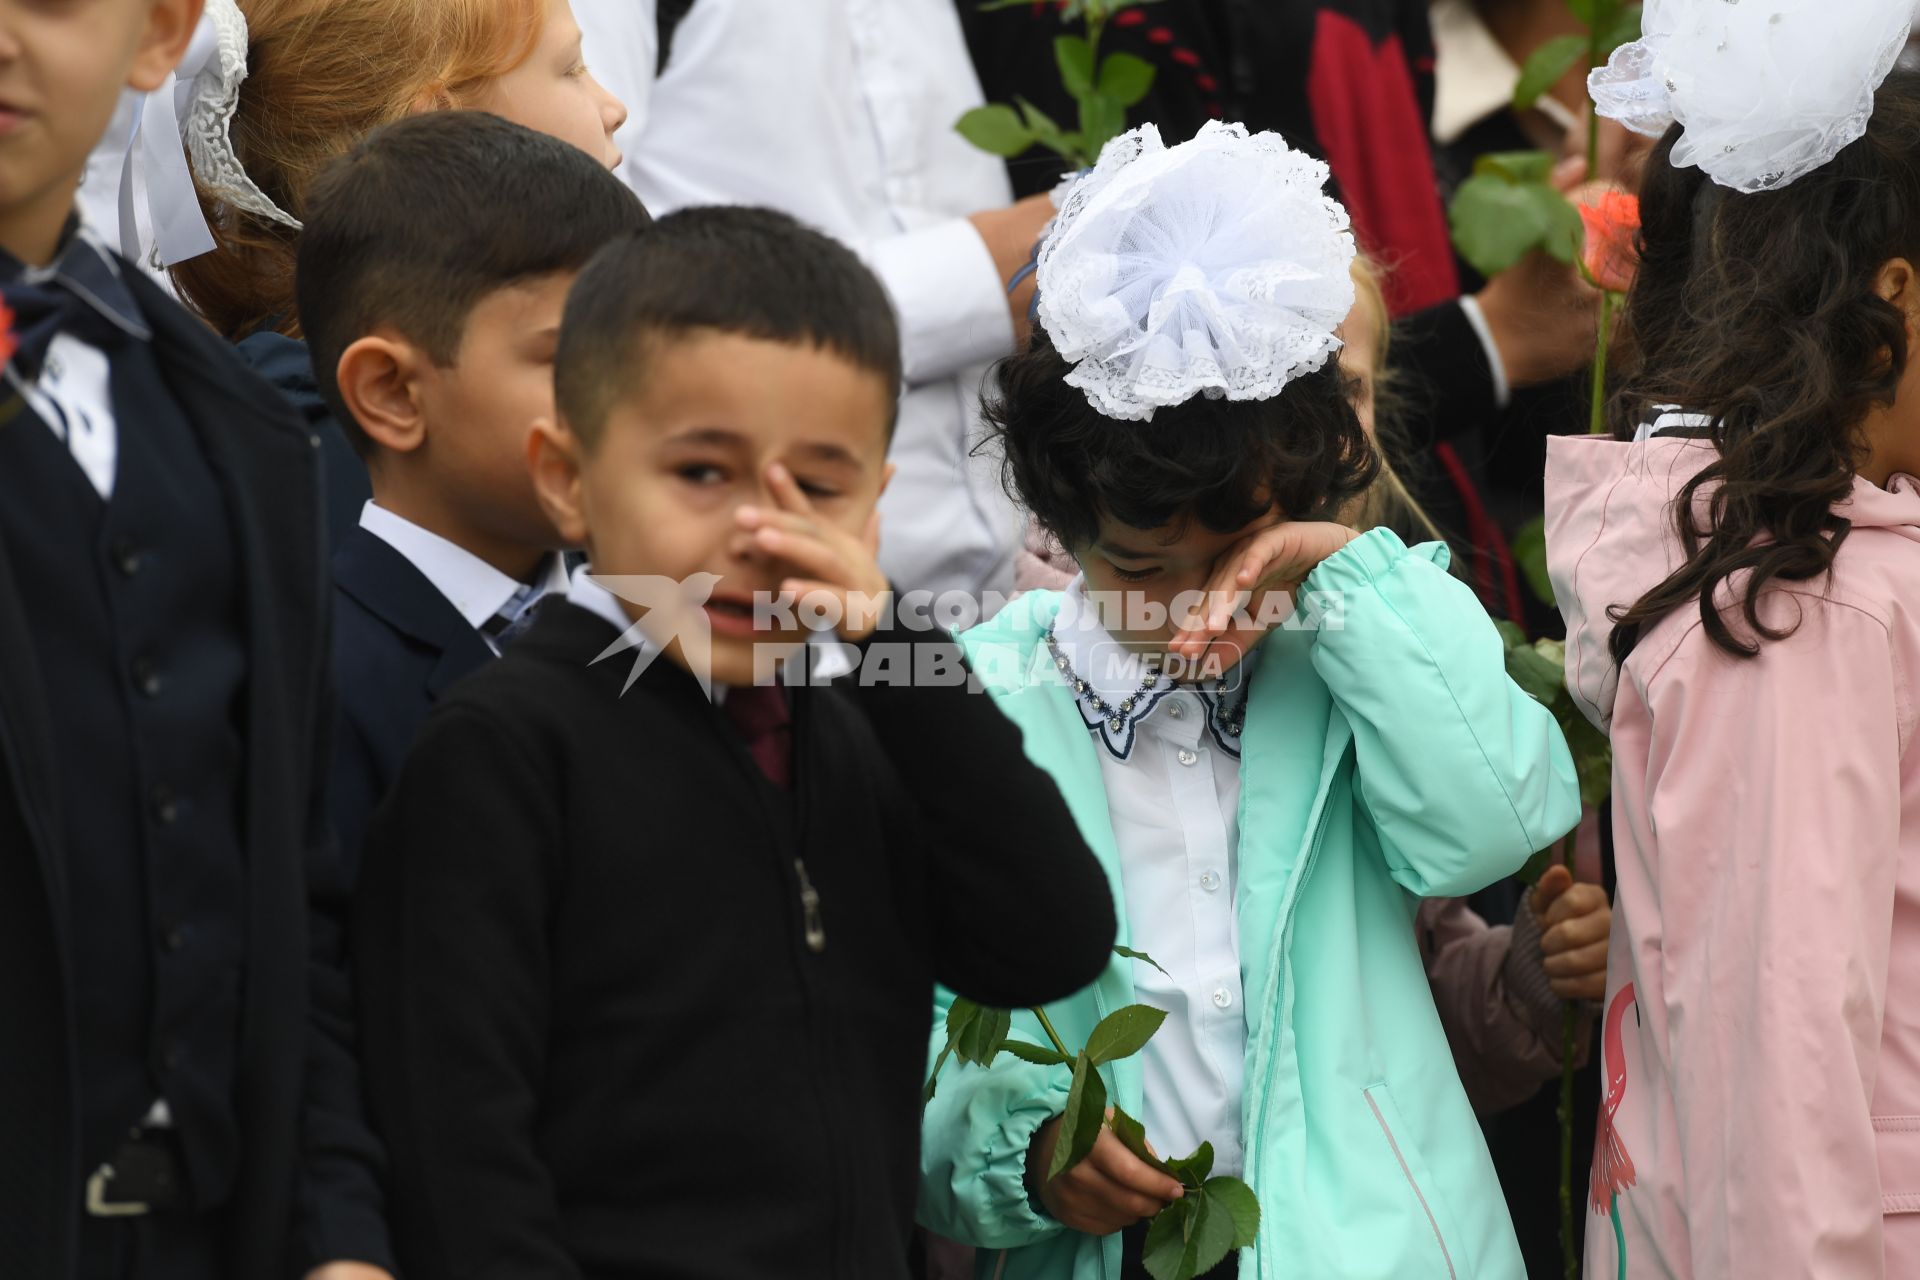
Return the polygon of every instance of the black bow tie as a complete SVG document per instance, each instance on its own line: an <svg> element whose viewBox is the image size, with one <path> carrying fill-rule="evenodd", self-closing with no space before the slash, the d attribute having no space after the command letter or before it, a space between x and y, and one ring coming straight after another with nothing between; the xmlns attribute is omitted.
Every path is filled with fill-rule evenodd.
<svg viewBox="0 0 1920 1280"><path fill-rule="evenodd" d="M144 340L151 336L137 303L114 265L93 243L81 236L71 236L52 270L27 273L9 260L0 262L0 294L9 314L7 322L13 347L12 364L27 380L40 377L53 339L63 332L103 349L129 335Z"/></svg>

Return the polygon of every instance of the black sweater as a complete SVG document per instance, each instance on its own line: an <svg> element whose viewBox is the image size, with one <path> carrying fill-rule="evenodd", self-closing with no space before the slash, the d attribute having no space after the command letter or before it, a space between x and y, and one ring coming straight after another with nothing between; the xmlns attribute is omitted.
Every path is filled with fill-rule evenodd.
<svg viewBox="0 0 1920 1280"><path fill-rule="evenodd" d="M507 655L439 703L370 832L355 936L370 1104L393 1152L393 1231L407 1280L504 1277L903 1277L918 1173L919 1122L934 981L996 1006L1043 1004L1091 983L1105 965L1116 924L1106 880L1051 780L1025 759L1018 732L985 698L962 687L859 687L856 682L793 690L796 791L778 792L688 674L657 661L623 697L627 656L589 665L616 635L604 619L556 601ZM824 947L809 949L802 884L815 888ZM937 633L882 633L875 642L957 645Z"/></svg>

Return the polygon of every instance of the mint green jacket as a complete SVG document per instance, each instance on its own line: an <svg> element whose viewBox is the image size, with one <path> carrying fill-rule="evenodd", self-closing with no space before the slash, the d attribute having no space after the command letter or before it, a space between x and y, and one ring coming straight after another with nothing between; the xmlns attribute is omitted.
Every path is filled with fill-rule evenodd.
<svg viewBox="0 0 1920 1280"><path fill-rule="evenodd" d="M1444 547L1406 548L1391 531L1373 530L1318 566L1303 588L1340 602L1318 630L1275 630L1263 646L1242 735L1237 904L1248 1035L1243 1115L1246 1173L1264 1209L1258 1241L1241 1259L1245 1280L1413 1280L1430 1277L1522 1280L1524 1273L1508 1214L1478 1125L1456 1075L1416 946L1412 920L1420 897L1465 895L1509 874L1576 825L1580 810L1575 768L1555 719L1505 676L1503 644L1471 592L1444 572ZM1002 1056L992 1068L949 1063L925 1112L920 1221L937 1232L981 1247L981 1277L1117 1280L1120 1240L1073 1233L1034 1208L1022 1179L1034 1131L1065 1108L1071 1072ZM1110 877L1115 903L1126 902L1095 743L1043 644L1061 597L1043 592L1024 596L962 639L977 676L1023 733L1027 754L1051 773ZM1101 1017L1134 1001L1130 961L1117 959L1092 987L1047 1009L1064 1041L1078 1048ZM1142 1073L1136 1057L1103 1068L1112 1102L1142 1115ZM1013 1034L1045 1044L1035 1018L1019 1012ZM949 992L938 995L931 1048L940 1048Z"/></svg>

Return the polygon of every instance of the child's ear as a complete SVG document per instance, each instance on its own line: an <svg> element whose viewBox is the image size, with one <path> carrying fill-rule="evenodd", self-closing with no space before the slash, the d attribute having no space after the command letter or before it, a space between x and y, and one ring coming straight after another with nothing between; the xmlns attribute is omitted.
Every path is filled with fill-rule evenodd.
<svg viewBox="0 0 1920 1280"><path fill-rule="evenodd" d="M588 534L581 470L582 454L580 441L569 430L551 420L541 419L534 423L527 444L528 461L536 495L544 512L568 546L587 546Z"/></svg>
<svg viewBox="0 0 1920 1280"><path fill-rule="evenodd" d="M148 0L147 23L127 79L128 87L145 93L157 89L183 58L191 42L203 10L205 0Z"/></svg>
<svg viewBox="0 0 1920 1280"><path fill-rule="evenodd" d="M889 462L884 465L882 475L881 482L875 498L884 495L897 471L897 465Z"/></svg>
<svg viewBox="0 0 1920 1280"><path fill-rule="evenodd" d="M342 353L335 374L342 401L362 430L381 448L397 453L409 453L421 447L427 436L419 379L430 362L410 342L384 334L373 334L357 340Z"/></svg>
<svg viewBox="0 0 1920 1280"><path fill-rule="evenodd" d="M1913 264L1904 258L1895 258L1882 265L1876 279L1875 292L1881 299L1911 314L1920 304L1920 279Z"/></svg>

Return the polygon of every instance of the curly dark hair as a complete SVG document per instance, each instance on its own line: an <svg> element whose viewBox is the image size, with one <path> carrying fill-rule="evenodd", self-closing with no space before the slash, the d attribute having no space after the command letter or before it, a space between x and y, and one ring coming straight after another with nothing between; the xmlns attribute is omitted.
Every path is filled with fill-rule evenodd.
<svg viewBox="0 0 1920 1280"><path fill-rule="evenodd" d="M1715 186L1697 168L1676 169L1669 160L1680 131L1670 129L1648 161L1641 194L1640 268L1624 314L1623 334L1633 368L1610 406L1611 426L1625 439L1662 404L1708 415L1718 457L1681 489L1671 512L1687 558L1680 568L1631 606L1614 606L1611 653L1623 664L1647 628L1676 609L1694 604L1712 643L1733 656L1749 657L1792 632L1763 626L1758 609L1771 583L1812 581L1828 574L1851 525L1833 509L1847 498L1866 448L1861 429L1874 406L1891 404L1909 359L1905 314L1875 292L1880 269L1898 257L1920 263L1920 74L1897 70L1880 89L1866 134L1821 169L1779 190L1742 195ZM1743 574L1737 589L1744 634L1737 634L1721 610L1734 577Z"/></svg>
<svg viewBox="0 0 1920 1280"><path fill-rule="evenodd" d="M985 398L985 415L1003 455L1003 481L1010 495L1065 547L1076 552L1095 542L1103 517L1140 529L1179 527L1190 518L1222 534L1240 529L1276 506L1291 519L1329 519L1370 486L1379 471L1379 461L1351 405L1347 377L1331 359L1317 372L1296 379L1276 398L1260 401L1195 399L1156 412L1151 422L1122 421L1103 416L1065 378L1072 368L1038 326L1027 349L999 364L999 395Z"/></svg>

